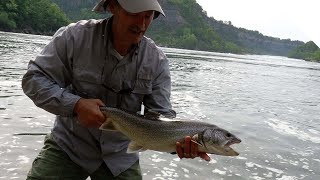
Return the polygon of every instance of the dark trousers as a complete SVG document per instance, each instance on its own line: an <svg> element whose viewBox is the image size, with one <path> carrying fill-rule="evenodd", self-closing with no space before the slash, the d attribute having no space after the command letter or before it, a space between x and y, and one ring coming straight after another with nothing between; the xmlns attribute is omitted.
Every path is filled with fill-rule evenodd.
<svg viewBox="0 0 320 180"><path fill-rule="evenodd" d="M94 173L90 174L71 160L65 152L56 144L51 135L47 135L44 142L44 146L39 154L34 161L30 170L28 174L27 180L69 180L86 180L90 176L91 180L140 180L142 179L139 161L138 161L131 167L115 178L104 162Z"/></svg>

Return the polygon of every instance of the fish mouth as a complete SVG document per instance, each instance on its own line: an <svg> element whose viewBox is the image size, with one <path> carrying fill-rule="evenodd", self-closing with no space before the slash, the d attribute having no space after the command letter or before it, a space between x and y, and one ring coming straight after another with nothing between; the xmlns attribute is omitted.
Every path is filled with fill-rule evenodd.
<svg viewBox="0 0 320 180"><path fill-rule="evenodd" d="M231 147L230 146L234 144L238 144L242 141L241 140L237 138L234 138L230 140L224 145L225 152L226 151L229 156L237 156L240 154L236 151Z"/></svg>
<svg viewBox="0 0 320 180"><path fill-rule="evenodd" d="M241 143L241 140L237 138L232 138L232 139L228 141L225 145L225 147L229 147L234 144L238 144Z"/></svg>

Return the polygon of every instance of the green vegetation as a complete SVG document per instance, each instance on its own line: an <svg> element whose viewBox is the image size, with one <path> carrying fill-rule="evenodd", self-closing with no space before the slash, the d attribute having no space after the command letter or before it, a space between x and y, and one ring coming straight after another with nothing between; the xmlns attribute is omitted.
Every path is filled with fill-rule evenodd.
<svg viewBox="0 0 320 180"><path fill-rule="evenodd" d="M221 52L242 53L246 51L241 47L231 42L224 40L207 24L203 18L202 8L196 2L196 0L159 0L164 10L169 9L172 7L177 7L177 9L186 23L180 26L175 26L174 22L172 23L168 23L172 17L167 16L166 18L160 17L154 21L147 33L147 36L150 37L160 45L162 46L200 50ZM97 1L95 0L79 0L75 1L55 0L51 0L56 3L57 3L66 14L72 21L77 21L83 19L92 19L90 18L98 19L105 18L111 14L98 14L90 11Z"/></svg>
<svg viewBox="0 0 320 180"><path fill-rule="evenodd" d="M99 0L50 0L55 3L60 7L62 11L66 13L67 17L73 22L76 22L80 20L87 19L101 19L106 17L108 15L104 14L99 14L92 11L92 9L94 6L98 1Z"/></svg>
<svg viewBox="0 0 320 180"><path fill-rule="evenodd" d="M305 43L301 41L293 41L289 39L283 39L267 36L265 36L257 31L248 30L246 29L233 26L231 21L220 21L216 20L212 17L208 17L206 13L201 6L196 3L196 0L159 0L167 16L165 18L159 17L153 24L147 35L153 39L159 44L163 46L200 50L220 52L247 54L263 54L285 56L291 51L297 47Z"/></svg>
<svg viewBox="0 0 320 180"><path fill-rule="evenodd" d="M320 49L319 49L315 52L314 52L312 57L311 60L313 60L317 62L320 62Z"/></svg>
<svg viewBox="0 0 320 180"><path fill-rule="evenodd" d="M266 36L261 33L257 31L252 30L248 30L244 28L239 28L232 25L232 22L228 21L220 21L216 20L212 17L208 18L209 17L204 17L204 19L207 19L208 24L213 28L220 37L227 41L233 42L235 44L241 47L245 47L248 53L253 54L263 54L283 56L287 56L288 53L297 47L305 43L301 41L294 41L290 39L282 39L270 36Z"/></svg>
<svg viewBox="0 0 320 180"><path fill-rule="evenodd" d="M289 39L282 39L273 37L265 36L259 32L233 26L231 21L220 21L216 20L212 17L208 17L206 13L198 3L194 0L158 0L166 13L166 17L159 16L153 23L146 35L152 39L161 46L219 52L242 54L262 54L286 56L290 53L290 57L318 61L320 56L319 47L311 50L310 52L309 45L301 41L293 41ZM2 0L0 2L0 30L7 31L52 35L59 27L66 25L71 22L75 22L82 19L101 19L111 15L109 14L98 14L90 10L99 0Z"/></svg>
<svg viewBox="0 0 320 180"><path fill-rule="evenodd" d="M53 3L49 0L0 0L0 30L8 31L23 32L38 34L51 34L55 31L60 27L69 23L70 22L64 13L60 9L57 5Z"/></svg>
<svg viewBox="0 0 320 180"><path fill-rule="evenodd" d="M291 52L288 56L289 57L293 58L302 59L310 61L315 61L320 62L320 48L312 41L310 41L305 44L301 46L298 47Z"/></svg>
<svg viewBox="0 0 320 180"><path fill-rule="evenodd" d="M159 44L171 47L200 50L220 52L239 53L245 52L244 48L241 47L231 42L224 40L215 32L213 28L208 25L205 21L202 15L202 8L197 4L196 0L167 0L167 4L164 4L164 7L177 7L177 9L183 19L185 23L181 23L180 25L174 24L170 24L162 19L154 21L154 25L150 29L147 35L151 37ZM168 16L165 18L173 18Z"/></svg>

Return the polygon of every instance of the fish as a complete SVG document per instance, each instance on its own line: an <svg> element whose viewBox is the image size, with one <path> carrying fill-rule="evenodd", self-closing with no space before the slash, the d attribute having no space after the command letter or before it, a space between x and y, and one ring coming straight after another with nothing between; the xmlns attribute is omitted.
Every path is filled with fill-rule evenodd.
<svg viewBox="0 0 320 180"><path fill-rule="evenodd" d="M184 142L185 137L188 136L192 137L192 141L198 144L198 152L205 152L209 154L213 154L225 156L237 156L240 154L229 146L240 143L241 139L232 134L228 131L210 123L192 120L170 119L161 117L160 114L151 110L147 111L144 116L122 110L117 108L107 107L100 107L101 112L105 115L106 121L98 128L103 131L119 131L126 136L127 136L130 141L127 149L127 153L135 153L147 150L151 150L163 152L174 153L176 152L176 142Z"/></svg>

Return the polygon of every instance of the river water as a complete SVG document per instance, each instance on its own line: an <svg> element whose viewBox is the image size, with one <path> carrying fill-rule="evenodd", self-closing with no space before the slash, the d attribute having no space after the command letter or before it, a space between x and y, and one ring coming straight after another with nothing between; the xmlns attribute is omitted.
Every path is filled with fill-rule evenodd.
<svg viewBox="0 0 320 180"><path fill-rule="evenodd" d="M182 179L225 179L229 180L248 179L260 180L265 179L292 180L300 179L313 180L320 180L320 64L282 57L250 55L238 55L167 48L163 48L169 59L172 77L172 102L179 118L213 123L230 131L242 139L243 143L233 146L241 155L234 157L228 157L211 155L212 161L206 162L198 158L181 160L174 155L152 151L141 152L141 166L144 179L165 180ZM0 32L0 175L0 179L25 179L32 162L42 146L44 136L16 136L15 133L49 133L53 124L54 116L36 107L23 93L21 89L21 79L26 70L28 61L34 59L51 37Z"/></svg>

